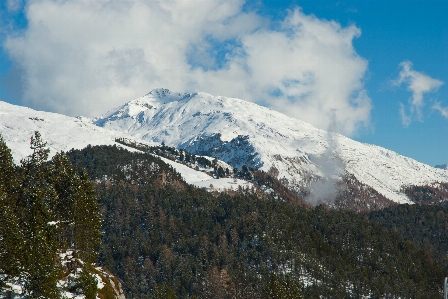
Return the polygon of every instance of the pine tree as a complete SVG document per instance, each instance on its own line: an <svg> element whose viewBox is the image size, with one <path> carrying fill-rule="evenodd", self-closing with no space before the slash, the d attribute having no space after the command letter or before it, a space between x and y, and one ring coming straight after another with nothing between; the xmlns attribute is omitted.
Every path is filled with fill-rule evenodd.
<svg viewBox="0 0 448 299"><path fill-rule="evenodd" d="M85 170L81 170L79 190L81 191L77 195L76 204L74 210L74 217L75 229L74 233L75 247L81 258L87 262L94 262L97 256L99 247L101 243L102 232L101 231L102 220L100 212L100 208L90 178Z"/></svg>
<svg viewBox="0 0 448 299"><path fill-rule="evenodd" d="M97 298L98 288L98 283L97 278L93 275L91 273L87 266L84 266L75 281L75 283L73 287L72 288L75 293L82 294L85 296L85 299L93 299Z"/></svg>
<svg viewBox="0 0 448 299"><path fill-rule="evenodd" d="M26 277L26 295L31 298L59 298L59 293L56 286L56 283L60 275L60 268L55 262L57 258L57 244L55 238L55 225L53 212L51 207L57 199L57 194L52 185L45 179L49 176L50 168L46 162L48 158L49 151L46 147L46 143L42 142L39 132L35 132L31 140L32 155L22 160L19 175L20 184L16 208L21 223L25 241L23 247L22 263Z"/></svg>
<svg viewBox="0 0 448 299"><path fill-rule="evenodd" d="M52 172L50 181L57 193L57 201L55 205L55 212L58 223L58 230L57 237L60 244L63 248L73 248L80 258L87 262L91 263L95 261L97 254L97 250L101 242L101 225L102 223L99 206L90 179L85 170L81 170L81 174L74 170L70 161L66 155L62 152L55 155L52 160Z"/></svg>
<svg viewBox="0 0 448 299"><path fill-rule="evenodd" d="M16 191L18 187L16 177L16 168L14 164L10 149L6 145L1 134L0 137L0 246L0 274L5 274L8 276L0 276L0 289L2 284L2 279L7 279L9 277L19 276L21 265L20 258L22 253L23 235L22 231L19 225L19 221L13 209L16 200L15 199Z"/></svg>
<svg viewBox="0 0 448 299"><path fill-rule="evenodd" d="M0 134L0 239L1 243L0 250L0 274L17 275L20 267L19 257L20 253L20 245L22 240L20 228L18 225L18 220L13 211L12 208L14 200L13 194L13 190L17 188L15 177L15 168L10 150L6 145L2 136Z"/></svg>
<svg viewBox="0 0 448 299"><path fill-rule="evenodd" d="M72 166L70 161L63 152L55 154L52 160L52 172L49 181L54 187L57 194L57 200L53 208L55 212L55 217L58 224L56 237L59 243L60 249L74 248L74 230L75 224L74 213L77 202L77 197L79 197L81 192L81 184L79 176Z"/></svg>
<svg viewBox="0 0 448 299"><path fill-rule="evenodd" d="M19 222L12 208L8 204L9 200L8 195L4 190L4 188L0 187L0 240L1 244L0 249L0 274L6 274L7 278L0 275L0 290L2 286L2 279L7 279L8 277L14 277L19 275L21 266L20 257L22 253L23 236L22 231L19 225Z"/></svg>
<svg viewBox="0 0 448 299"><path fill-rule="evenodd" d="M0 134L0 188L3 188L4 192L9 193L9 201L14 199L13 195L18 188L16 176L16 167L14 164L12 156L11 151L7 146L2 136ZM8 202L9 206L14 206L14 202Z"/></svg>
<svg viewBox="0 0 448 299"><path fill-rule="evenodd" d="M60 298L60 293L57 287L57 281L61 278L62 272L58 260L58 251L66 251L70 246L87 265L95 261L98 248L101 242L101 217L98 205L90 179L84 170L79 174L72 166L70 161L64 153L59 153L48 163L49 150L42 140L39 132L35 132L30 142L33 153L22 161L19 167L14 165L11 153L0 135L0 275L0 284L9 277L20 276L25 283L24 293L27 298ZM87 289L89 297L95 298L96 290L89 287L97 284L91 283Z"/></svg>

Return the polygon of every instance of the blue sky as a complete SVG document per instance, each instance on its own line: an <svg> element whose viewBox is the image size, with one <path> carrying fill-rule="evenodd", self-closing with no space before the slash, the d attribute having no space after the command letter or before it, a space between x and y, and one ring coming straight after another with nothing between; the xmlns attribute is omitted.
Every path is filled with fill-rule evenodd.
<svg viewBox="0 0 448 299"><path fill-rule="evenodd" d="M372 100L374 107L371 112L373 128L371 132L364 132L354 139L382 146L431 165L441 164L448 160L448 120L431 108L434 99L448 106L448 36L447 1L340 1L339 4L329 5L327 1L302 1L301 5L305 13L313 13L320 17L336 20L342 24L355 23L362 31L361 36L353 42L358 54L369 61L368 74L366 80L366 88ZM407 127L403 125L399 115L399 104L407 102L411 95L404 85L400 87L390 86L390 81L398 77L400 63L406 60L411 61L415 70L445 82L438 91L424 95L427 104L423 109L423 120L413 122Z"/></svg>
<svg viewBox="0 0 448 299"><path fill-rule="evenodd" d="M38 0L27 3L19 0L7 0L1 4L0 99L11 103L73 115L98 115L108 109L146 93L152 88L165 87L179 91L201 91L250 100L307 121L324 129L334 129L359 141L376 144L431 165L448 163L448 110L443 109L448 106L448 40L447 1L208 1L172 1L169 5L156 1L141 1L137 4L126 1L64 1ZM334 126L330 119L334 116L336 120Z"/></svg>

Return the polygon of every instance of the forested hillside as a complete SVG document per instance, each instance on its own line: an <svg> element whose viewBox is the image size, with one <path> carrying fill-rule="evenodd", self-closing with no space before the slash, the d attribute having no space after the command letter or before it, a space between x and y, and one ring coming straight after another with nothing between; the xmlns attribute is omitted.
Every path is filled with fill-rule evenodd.
<svg viewBox="0 0 448 299"><path fill-rule="evenodd" d="M0 296L10 293L27 298L60 298L64 296L84 295L86 299L101 298L116 298L113 287L106 285L98 292L99 279L109 280L110 275L94 265L101 240L101 216L99 207L91 181L85 171L75 171L65 153L57 153L51 160L47 162L49 151L37 131L31 138L32 154L21 161L19 165L14 165L11 153L0 134Z"/></svg>
<svg viewBox="0 0 448 299"><path fill-rule="evenodd" d="M335 211L322 206L315 207L297 206L278 200L262 198L244 192L214 194L187 185L173 169L154 156L142 153L131 153L117 147L97 146L79 150L73 150L67 154L74 166L86 168L94 183L101 207L104 234L98 261L120 277L128 298L361 298L436 298L441 296L443 276L447 273L441 264L411 241L405 241L398 234L353 212Z"/></svg>
<svg viewBox="0 0 448 299"><path fill-rule="evenodd" d="M427 184L422 186L417 186L411 185L403 187L402 190L407 196L413 200L413 202L425 205L433 205L448 206L448 183L434 183L430 185Z"/></svg>
<svg viewBox="0 0 448 299"><path fill-rule="evenodd" d="M378 222L384 227L397 233L405 239L410 241L416 246L422 248L434 258L447 265L448 263L448 207L443 206L423 205L417 204L415 205L400 205L379 211L372 212L368 214L370 221Z"/></svg>

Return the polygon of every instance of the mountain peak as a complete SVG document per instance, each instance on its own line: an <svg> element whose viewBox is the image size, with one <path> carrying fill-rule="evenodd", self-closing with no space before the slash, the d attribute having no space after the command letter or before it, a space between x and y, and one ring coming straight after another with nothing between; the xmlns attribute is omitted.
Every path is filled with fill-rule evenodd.
<svg viewBox="0 0 448 299"><path fill-rule="evenodd" d="M93 122L97 125L103 126L105 122L112 121L119 119L133 119L140 118L143 114L147 112L158 108L168 103L172 102L176 102L188 99L195 95L195 94L172 92L170 90L162 88L158 88L151 91L144 96L130 101L121 106L112 109L105 114L100 117L93 119Z"/></svg>
<svg viewBox="0 0 448 299"><path fill-rule="evenodd" d="M150 96L162 98L166 96L171 94L171 91L167 89L163 88L157 88L150 91L150 92L145 95L146 96Z"/></svg>
<svg viewBox="0 0 448 299"><path fill-rule="evenodd" d="M165 144L186 150L193 154L216 157L235 168L240 168L244 165L269 172L272 167L279 171L279 177L289 182L289 188L296 190L307 187L310 181L317 180L332 182L347 173L354 175L360 182L371 187L390 200L401 203L410 203L409 199L400 189L405 185L423 185L431 182L448 180L448 171L436 169L382 148L360 143L338 134L324 131L297 119L289 117L278 112L241 99L216 96L201 92L190 94L174 93L166 89L155 89L143 97L130 102L107 117L100 118L94 123L100 126L127 133L147 141Z"/></svg>
<svg viewBox="0 0 448 299"><path fill-rule="evenodd" d="M135 100L128 102L130 103L135 102L135 101L144 99L148 101L151 101L152 103L162 105L171 102L185 100L183 99L189 98L195 95L195 93L193 94L185 93L173 92L167 89L163 88L158 88L152 90L144 96Z"/></svg>

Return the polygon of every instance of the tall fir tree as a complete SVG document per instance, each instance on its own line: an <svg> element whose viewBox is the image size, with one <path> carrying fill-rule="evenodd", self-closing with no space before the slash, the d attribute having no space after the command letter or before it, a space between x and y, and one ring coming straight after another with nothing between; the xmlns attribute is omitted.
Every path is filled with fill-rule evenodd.
<svg viewBox="0 0 448 299"><path fill-rule="evenodd" d="M87 262L94 262L97 257L99 247L101 244L102 231L101 230L102 221L99 204L96 197L94 189L87 172L83 169L80 175L80 185L76 203L74 210L75 230L74 234L75 248L79 254L80 257Z"/></svg>
<svg viewBox="0 0 448 299"><path fill-rule="evenodd" d="M31 298L60 298L56 283L60 275L60 266L56 263L58 247L55 238L56 224L53 211L51 207L57 199L57 193L47 179L51 171L47 162L49 151L45 144L42 140L39 132L35 132L31 139L31 148L33 152L30 156L22 160L19 175L20 184L16 209L17 208L25 239L22 261L26 275L26 295Z"/></svg>
<svg viewBox="0 0 448 299"><path fill-rule="evenodd" d="M4 281L4 280L11 276L18 276L20 273L21 264L20 259L22 252L23 236L22 231L19 225L19 221L13 209L15 202L15 196L17 187L16 170L10 150L7 146L2 136L0 134L0 240L1 244L0 249L0 274L6 274L6 276L2 275L0 277L0 289Z"/></svg>
<svg viewBox="0 0 448 299"><path fill-rule="evenodd" d="M52 164L52 172L49 179L51 184L53 185L57 194L57 200L53 208L55 212L55 217L58 223L56 235L60 248L63 249L74 248L74 225L75 227L74 211L77 201L77 197L81 191L80 180L77 172L73 169L71 164L64 153L56 153L51 162Z"/></svg>
<svg viewBox="0 0 448 299"><path fill-rule="evenodd" d="M0 186L4 191L10 195L8 205L13 206L15 202L13 202L14 198L14 194L18 188L18 182L16 178L17 167L14 164L12 155L10 150L7 146L2 136L0 134L0 170L1 168L0 175Z"/></svg>
<svg viewBox="0 0 448 299"><path fill-rule="evenodd" d="M56 190L58 199L55 205L55 213L58 223L57 237L61 247L75 249L76 254L86 262L91 263L95 261L97 254L96 252L101 242L101 225L102 223L99 206L90 179L85 170L81 170L80 174L73 168L70 161L64 153L57 153L52 160L52 172L50 181Z"/></svg>
<svg viewBox="0 0 448 299"><path fill-rule="evenodd" d="M22 231L19 225L19 222L12 208L8 205L9 201L9 195L4 190L4 188L0 187L0 244L1 242L0 251L0 274L6 274L6 276L0 275L0 290L4 281L10 277L14 277L20 274L21 265L22 245L24 240Z"/></svg>

